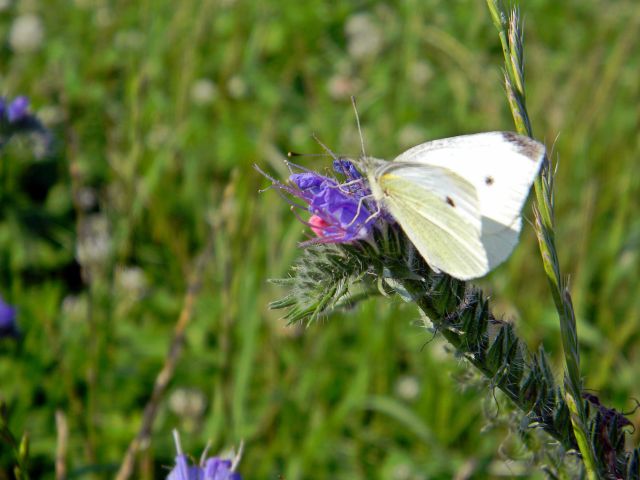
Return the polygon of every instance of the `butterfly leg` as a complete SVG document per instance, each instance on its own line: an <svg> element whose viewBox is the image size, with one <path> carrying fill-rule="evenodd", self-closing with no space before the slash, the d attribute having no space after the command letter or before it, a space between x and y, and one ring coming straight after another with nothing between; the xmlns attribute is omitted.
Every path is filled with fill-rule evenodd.
<svg viewBox="0 0 640 480"><path fill-rule="evenodd" d="M355 214L351 222L344 227L346 228L351 227L356 221L360 215L364 202L373 198L373 195L367 195L359 198L358 206ZM367 224L366 223L380 214L381 210L378 204L376 211L366 219L363 223Z"/></svg>
<svg viewBox="0 0 640 480"><path fill-rule="evenodd" d="M365 224L369 222L371 220L375 218L381 214L382 210L379 204L376 201L376 211L369 216L364 222Z"/></svg>
<svg viewBox="0 0 640 480"><path fill-rule="evenodd" d="M354 185L363 184L363 179L359 179L353 180L342 184L332 185L328 185L328 188L334 188L338 189L341 193L349 194L353 194L354 192L347 189L343 189L343 187L348 187Z"/></svg>

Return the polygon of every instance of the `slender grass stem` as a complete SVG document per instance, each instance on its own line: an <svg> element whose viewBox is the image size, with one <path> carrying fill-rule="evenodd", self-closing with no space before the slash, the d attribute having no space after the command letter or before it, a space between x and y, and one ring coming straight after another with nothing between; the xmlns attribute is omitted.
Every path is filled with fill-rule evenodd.
<svg viewBox="0 0 640 480"><path fill-rule="evenodd" d="M56 480L63 480L67 478L67 466L66 461L68 449L69 437L69 431L67 419L65 413L61 410L57 410L55 416L57 439L56 443L55 464L55 468Z"/></svg>
<svg viewBox="0 0 640 480"><path fill-rule="evenodd" d="M565 398L570 409L573 428L589 479L598 478L595 454L587 432L588 419L582 399L582 383L580 373L580 363L578 337L572 301L567 287L562 277L555 243L554 224L553 170L547 158L543 165L541 174L534 183L536 202L535 209L535 227L544 268L559 318L565 365ZM526 106L522 28L517 8L513 9L508 17L500 0L487 0L488 7L500 38L505 61L505 86L510 107L518 133L533 137L533 133Z"/></svg>
<svg viewBox="0 0 640 480"><path fill-rule="evenodd" d="M210 257L213 249L213 228L203 252L197 258L193 272L187 286L182 308L175 325L174 332L163 366L156 378L151 396L144 409L142 423L135 438L131 441L115 478L119 480L125 480L131 477L134 469L135 458L140 449L147 445L160 402L173 376L181 354L186 329L192 316L193 310L200 286L203 272L207 261Z"/></svg>

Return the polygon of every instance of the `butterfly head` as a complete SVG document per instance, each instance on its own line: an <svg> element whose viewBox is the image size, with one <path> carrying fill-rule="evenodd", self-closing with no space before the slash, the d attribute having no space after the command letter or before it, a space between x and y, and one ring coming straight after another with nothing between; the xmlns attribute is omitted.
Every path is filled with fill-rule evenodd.
<svg viewBox="0 0 640 480"><path fill-rule="evenodd" d="M356 160L351 160L351 161L366 180L373 196L378 200L383 196L377 180L379 168L389 162L374 157L366 156L362 156Z"/></svg>

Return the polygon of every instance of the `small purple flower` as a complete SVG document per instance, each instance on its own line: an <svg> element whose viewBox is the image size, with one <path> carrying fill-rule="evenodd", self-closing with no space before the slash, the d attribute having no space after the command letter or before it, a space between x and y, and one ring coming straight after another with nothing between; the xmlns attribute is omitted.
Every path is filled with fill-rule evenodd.
<svg viewBox="0 0 640 480"><path fill-rule="evenodd" d="M167 477L167 480L242 480L241 474L234 472L240 459L242 452L242 446L233 461L216 457L210 457L205 460L206 450L203 454L203 457L198 465L189 465L189 461L187 455L183 454L178 433L174 430L173 434L177 452L176 464Z"/></svg>
<svg viewBox="0 0 640 480"><path fill-rule="evenodd" d="M333 161L333 170L342 175L347 179L347 184L341 184L342 190L347 191L354 195L359 200L363 197L372 197L371 190L370 190L362 175L350 160L343 158L338 158ZM381 210L377 216L378 219L387 224L395 224L396 222L393 216L385 210ZM369 205L375 206L374 202L369 202Z"/></svg>
<svg viewBox="0 0 640 480"><path fill-rule="evenodd" d="M333 161L333 168L335 172L344 175L348 181L352 181L361 179L362 175L356 168L352 162L343 158L339 158Z"/></svg>
<svg viewBox="0 0 640 480"><path fill-rule="evenodd" d="M16 322L16 309L3 301L0 297L0 338L11 336L16 336L18 333Z"/></svg>
<svg viewBox="0 0 640 480"><path fill-rule="evenodd" d="M301 200L303 204L297 203L288 197L283 196L292 206L306 211L312 215L308 220L297 217L301 222L311 228L318 238L307 241L303 245L319 243L348 243L369 238L376 222L380 216L366 181L349 160L343 159L336 159L333 164L336 171L344 176L347 182L341 183L334 179L289 163L288 165L300 169L302 173L292 173L289 178L290 184L284 184L274 179L255 166L259 172L268 178L276 189Z"/></svg>
<svg viewBox="0 0 640 480"><path fill-rule="evenodd" d="M371 234L375 220L362 197L366 195L362 183L345 186L340 185L334 180L313 172L306 172L299 174L292 174L289 179L298 188L286 190L291 194L303 200L308 206L308 211L313 215L309 223L313 231L318 235L320 243L345 243L366 238Z"/></svg>
<svg viewBox="0 0 640 480"><path fill-rule="evenodd" d="M333 180L315 173L316 172L307 172L303 173L290 175L290 180L297 185L299 189L307 194L311 198L316 195L320 195L327 187L333 187L337 185Z"/></svg>
<svg viewBox="0 0 640 480"><path fill-rule="evenodd" d="M167 480L201 480L202 468L196 465L194 466L190 466L187 456L183 454L179 454L176 458L176 464L167 477Z"/></svg>
<svg viewBox="0 0 640 480"><path fill-rule="evenodd" d="M240 474L231 470L232 466L232 460L223 460L216 457L211 457L206 460L204 468L204 480L242 480Z"/></svg>
<svg viewBox="0 0 640 480"><path fill-rule="evenodd" d="M29 112L29 101L28 97L21 95L11 100L6 97L0 97L0 150L2 150L14 136L24 136L29 135L33 148L34 155L39 158L49 153L52 146L53 140L51 133L36 116Z"/></svg>
<svg viewBox="0 0 640 480"><path fill-rule="evenodd" d="M14 123L21 120L27 116L27 112L29 107L29 99L25 96L17 96L6 108L6 116L9 123Z"/></svg>

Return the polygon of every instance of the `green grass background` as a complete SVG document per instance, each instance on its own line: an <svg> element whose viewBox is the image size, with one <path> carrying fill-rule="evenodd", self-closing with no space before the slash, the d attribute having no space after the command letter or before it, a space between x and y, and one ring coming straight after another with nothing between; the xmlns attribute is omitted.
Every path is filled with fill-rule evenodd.
<svg viewBox="0 0 640 480"><path fill-rule="evenodd" d="M54 155L35 160L26 142L14 142L2 155L2 215L0 219L0 296L18 307L22 341L0 341L0 395L8 404L12 431L30 434L33 478L52 478L56 438L55 411L64 412L70 429L67 463L72 478L112 478L141 421L141 414L166 353L194 262L213 227L213 243L181 359L134 478L163 478L175 455L170 430L179 429L185 450L198 456L209 438L213 452L246 441L240 470L246 479L376 478L407 479L532 475L502 409L498 417L489 391L440 341L421 328L417 311L395 299L380 298L306 328L287 327L266 304L285 293L266 279L285 276L305 231L274 192L257 193L269 183L251 167L255 162L278 177L287 175L283 160L287 151L318 152L312 132L339 153L356 155L360 149L349 94L357 95L368 153L389 159L415 142L469 132L513 129L501 83L501 48L484 2L476 0L368 2L209 0L168 1L12 1L0 11L0 94L26 94L55 133ZM525 21L528 105L534 130L557 158L557 239L562 267L570 276L581 342L584 380L609 406L629 410L640 393L640 127L640 6L635 0L521 1ZM492 294L495 312L512 321L533 349L541 343L560 361L560 333L532 231L528 226L513 257L480 283ZM107 252L83 281L74 260L77 243L88 241L77 221L97 216L108 226ZM27 12L41 18L44 35L40 48L30 53L15 53L8 40L15 17ZM352 56L346 27L357 14L366 14L380 47L373 57ZM205 411L189 415L175 406L176 391L205 400ZM194 86L204 78L216 88L209 102L194 100ZM145 280L140 290L124 284L122 271L135 267ZM0 445L0 478L9 478L10 454ZM330 164L325 157L300 160L322 171ZM72 192L97 201L80 210Z"/></svg>

